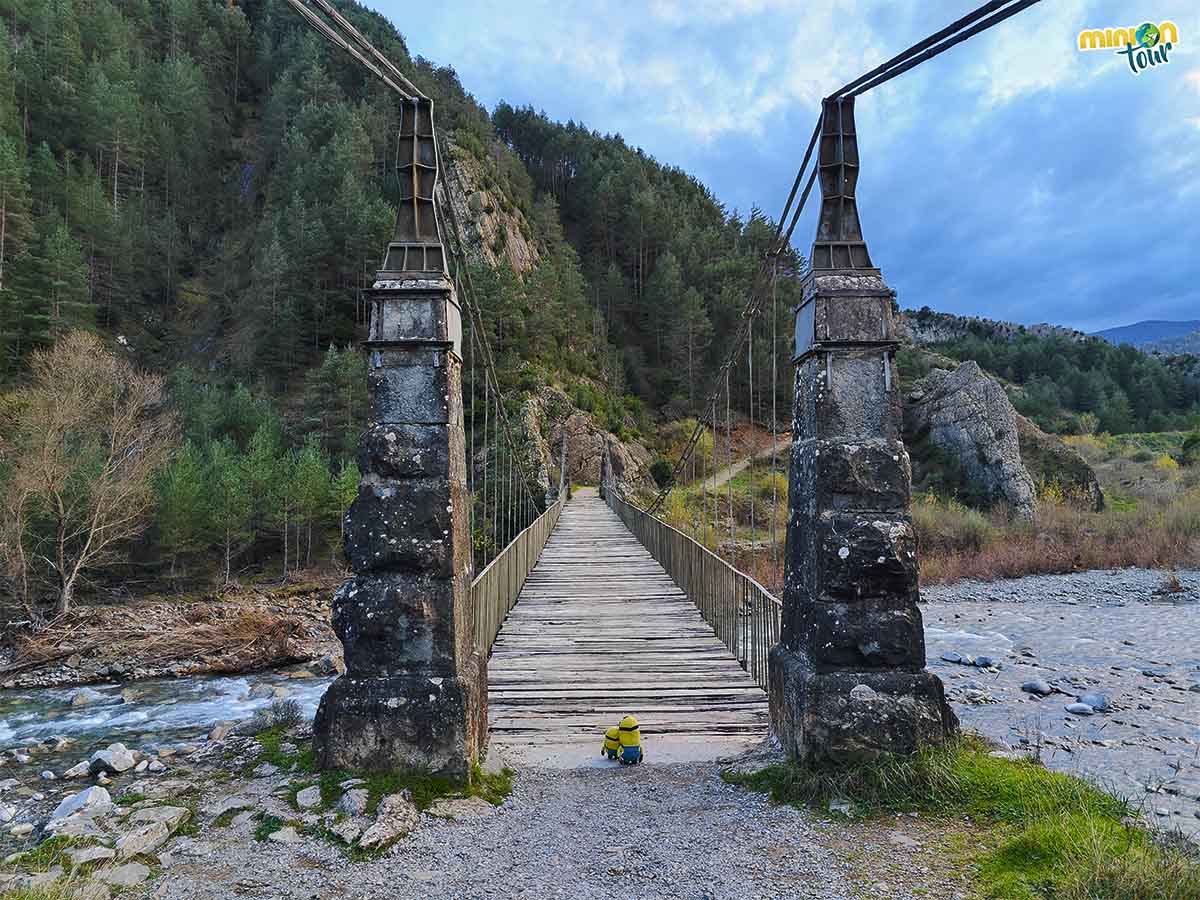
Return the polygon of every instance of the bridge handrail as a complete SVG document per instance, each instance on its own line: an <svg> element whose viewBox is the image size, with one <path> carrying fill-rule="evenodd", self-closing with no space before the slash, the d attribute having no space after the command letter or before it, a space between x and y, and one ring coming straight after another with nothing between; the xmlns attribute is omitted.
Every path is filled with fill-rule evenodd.
<svg viewBox="0 0 1200 900"><path fill-rule="evenodd" d="M470 593L476 648L489 656L495 640L508 614L516 604L520 591L557 524L566 496L560 492L559 497L538 517L512 539L509 543L472 581Z"/></svg>
<svg viewBox="0 0 1200 900"><path fill-rule="evenodd" d="M779 640L782 603L753 578L740 571L686 534L625 499L611 480L606 479L603 492L607 504L694 603L718 637L763 690L769 694L768 652Z"/></svg>

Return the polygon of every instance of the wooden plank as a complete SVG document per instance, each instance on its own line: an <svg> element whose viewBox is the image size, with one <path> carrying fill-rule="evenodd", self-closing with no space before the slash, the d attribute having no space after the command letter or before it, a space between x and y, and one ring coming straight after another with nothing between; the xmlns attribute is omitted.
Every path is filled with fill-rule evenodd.
<svg viewBox="0 0 1200 900"><path fill-rule="evenodd" d="M693 604L595 492L584 489L564 508L560 521L499 634L489 664L489 708L493 737L500 742L600 740L603 730L628 712L638 717L646 736L762 736L768 728L766 697L712 631Z"/></svg>

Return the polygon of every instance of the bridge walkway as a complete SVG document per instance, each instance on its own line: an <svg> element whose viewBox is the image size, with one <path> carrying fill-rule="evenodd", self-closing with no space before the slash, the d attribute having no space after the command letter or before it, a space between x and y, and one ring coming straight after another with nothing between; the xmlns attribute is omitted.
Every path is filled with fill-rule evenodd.
<svg viewBox="0 0 1200 900"><path fill-rule="evenodd" d="M578 744L581 757L597 753L604 730L629 712L639 718L649 761L664 738L671 740L673 758L701 758L705 745L724 748L760 739L768 729L767 696L738 664L689 599L592 488L584 488L565 506L558 524L498 636L489 663L489 714L493 744L518 749Z"/></svg>

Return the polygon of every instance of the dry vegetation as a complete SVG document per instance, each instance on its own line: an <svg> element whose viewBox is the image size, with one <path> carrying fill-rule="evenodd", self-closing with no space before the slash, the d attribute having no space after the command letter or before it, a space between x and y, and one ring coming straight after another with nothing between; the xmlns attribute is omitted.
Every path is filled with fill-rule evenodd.
<svg viewBox="0 0 1200 900"><path fill-rule="evenodd" d="M1200 565L1200 466L1180 466L1175 457L1183 435L1085 436L1067 439L1095 469L1107 494L1106 510L1095 512L1053 482L1039 484L1039 509L1033 524L1009 522L1004 510L980 512L955 501L924 494L915 499L913 513L921 549L922 583L949 583L965 578L991 579L1091 569L1136 566L1156 568Z"/></svg>
<svg viewBox="0 0 1200 900"><path fill-rule="evenodd" d="M333 587L329 576L314 581L292 584L268 590L249 588L191 597L147 598L127 604L82 605L37 629L13 629L7 635L11 659L9 666L0 669L0 676L29 672L77 656L82 661L73 668L86 669L117 662L126 667L152 670L180 668L180 673L207 672L228 673L309 660L336 649L336 642L328 623L328 603Z"/></svg>
<svg viewBox="0 0 1200 900"><path fill-rule="evenodd" d="M1033 523L1012 522L1003 508L980 512L955 499L930 492L914 496L913 516L921 551L921 579L924 584L951 583L965 578L990 579L1131 566L1163 568L1200 566L1200 465L1181 465L1183 433L1082 437L1066 439L1096 471L1107 497L1106 509L1098 512L1053 480L1039 483L1039 510ZM715 551L776 594L782 587L782 565L787 495L786 459L775 473L765 460L745 471L717 491L704 492L699 482L684 485L669 494L662 512L667 521ZM775 503L775 539L772 543L772 508Z"/></svg>

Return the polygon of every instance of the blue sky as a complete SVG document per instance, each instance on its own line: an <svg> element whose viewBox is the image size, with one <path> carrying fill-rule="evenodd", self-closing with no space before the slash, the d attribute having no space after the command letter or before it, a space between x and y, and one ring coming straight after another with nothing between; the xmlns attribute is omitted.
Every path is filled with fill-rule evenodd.
<svg viewBox="0 0 1200 900"><path fill-rule="evenodd" d="M1047 0L857 101L862 171L858 192L861 219L874 258L903 304L1030 323L1048 321L1094 330L1147 318L1200 319L1200 4L1190 0ZM396 23L413 53L456 68L465 87L490 109L501 99L622 135L660 160L680 166L705 182L728 207L746 211L754 204L777 216L816 116L820 97L978 5L979 0L661 0L606 2L575 0L444 0L423 6L420 29L411 24L412 0L366 0ZM1113 51L1077 52L1076 37L1081 28L1131 26L1146 21L1174 20L1181 34L1170 63L1135 76ZM815 223L807 212L793 240L807 254Z"/></svg>

